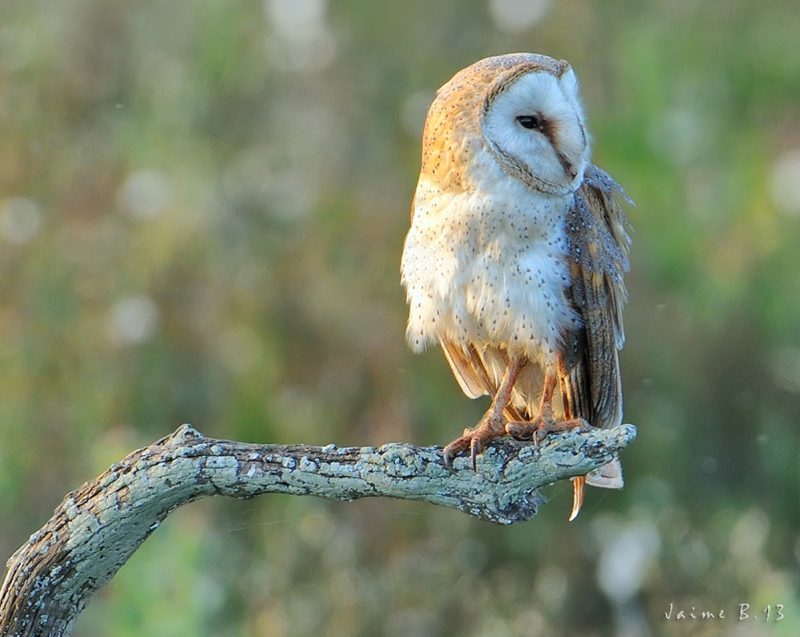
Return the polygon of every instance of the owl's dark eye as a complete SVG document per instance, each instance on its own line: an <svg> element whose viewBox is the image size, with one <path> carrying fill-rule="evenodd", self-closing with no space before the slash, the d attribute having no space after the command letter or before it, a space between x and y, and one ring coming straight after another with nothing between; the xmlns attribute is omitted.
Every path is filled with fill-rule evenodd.
<svg viewBox="0 0 800 637"><path fill-rule="evenodd" d="M543 118L537 114L532 115L523 115L516 118L520 125L527 129L538 130L542 130L544 122Z"/></svg>

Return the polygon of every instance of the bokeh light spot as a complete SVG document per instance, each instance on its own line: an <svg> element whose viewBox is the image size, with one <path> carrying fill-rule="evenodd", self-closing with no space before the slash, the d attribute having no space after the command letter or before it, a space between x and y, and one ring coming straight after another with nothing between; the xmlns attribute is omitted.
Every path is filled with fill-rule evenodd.
<svg viewBox="0 0 800 637"><path fill-rule="evenodd" d="M23 244L33 239L39 231L42 223L40 210L38 205L30 199L21 197L16 197L5 200L0 207L0 233L7 242L18 244Z"/></svg>
<svg viewBox="0 0 800 637"><path fill-rule="evenodd" d="M172 188L168 179L162 173L151 170L140 170L131 174L125 181L119 191L118 200L120 207L131 216L142 219L154 217L160 214L172 199Z"/></svg>
<svg viewBox="0 0 800 637"><path fill-rule="evenodd" d="M770 178L770 193L776 208L787 215L800 215L800 149L793 149L780 156L773 165Z"/></svg>
<svg viewBox="0 0 800 637"><path fill-rule="evenodd" d="M106 321L107 332L113 342L119 345L129 345L144 342L152 337L158 326L160 313L158 307L152 299L144 295L134 295L118 300L109 310Z"/></svg>
<svg viewBox="0 0 800 637"><path fill-rule="evenodd" d="M551 0L490 0L489 7L491 16L498 28L509 33L517 33L522 32L530 28L545 15L551 4Z"/></svg>

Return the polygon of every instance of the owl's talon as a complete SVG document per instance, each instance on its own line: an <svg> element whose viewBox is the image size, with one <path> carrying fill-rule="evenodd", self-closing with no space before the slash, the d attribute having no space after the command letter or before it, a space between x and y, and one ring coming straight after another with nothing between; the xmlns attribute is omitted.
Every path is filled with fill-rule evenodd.
<svg viewBox="0 0 800 637"><path fill-rule="evenodd" d="M453 462L456 456L467 448L467 444L463 436L462 438L457 439L445 446L442 452L443 462L448 469L453 469Z"/></svg>
<svg viewBox="0 0 800 637"><path fill-rule="evenodd" d="M509 421L506 426L506 433L516 440L521 441L531 441L531 432L529 428L529 423L514 421Z"/></svg>
<svg viewBox="0 0 800 637"><path fill-rule="evenodd" d="M505 434L505 421L501 418L487 413L476 427L465 429L463 435L445 446L442 453L445 466L452 469L452 463L457 455L469 451L470 461L473 471L477 471L477 457L491 441Z"/></svg>
<svg viewBox="0 0 800 637"><path fill-rule="evenodd" d="M476 459L479 452L481 451L480 447L481 447L479 439L477 437L473 437L470 444L470 455L472 468L474 472L477 472L477 464Z"/></svg>

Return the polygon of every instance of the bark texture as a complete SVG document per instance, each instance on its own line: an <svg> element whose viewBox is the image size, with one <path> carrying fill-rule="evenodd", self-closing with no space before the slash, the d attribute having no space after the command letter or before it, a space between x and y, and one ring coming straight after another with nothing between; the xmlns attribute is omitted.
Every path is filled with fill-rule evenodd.
<svg viewBox="0 0 800 637"><path fill-rule="evenodd" d="M207 438L187 424L173 434L132 453L97 478L65 496L51 518L8 560L8 570L0 592L0 636L68 636L75 618L95 592L111 578L172 510L202 496L223 495L243 499L266 493L309 495L341 500L378 496L420 500L451 507L494 523L507 524L532 518L543 501L537 489L558 480L583 474L602 465L636 437L634 425L624 425L614 429L552 435L538 447L503 438L480 455L474 472L466 458L457 458L451 471L443 465L440 446L422 448L394 442L377 448L291 445L260 445Z"/></svg>

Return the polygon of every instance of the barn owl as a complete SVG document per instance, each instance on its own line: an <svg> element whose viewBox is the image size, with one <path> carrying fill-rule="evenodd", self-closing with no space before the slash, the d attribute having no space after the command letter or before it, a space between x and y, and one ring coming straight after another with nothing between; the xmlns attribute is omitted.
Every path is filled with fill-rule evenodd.
<svg viewBox="0 0 800 637"><path fill-rule="evenodd" d="M443 458L448 467L461 452L468 452L474 469L477 456L490 441L505 434L536 441L547 433L579 427L614 427L622 422L622 398L618 354L624 340L621 310L626 297L622 273L628 269L629 236L619 199L630 201L615 180L590 162L590 140L574 71L567 62L536 54L520 53L486 58L460 71L437 92L425 121L421 170L413 201L411 224L404 246L400 271L410 309L406 334L410 347L418 352L438 342L463 392L472 399L488 394L493 401L481 421L444 447ZM608 488L622 488L621 465L617 459L586 476L573 478L573 520L581 509L585 484Z"/></svg>

